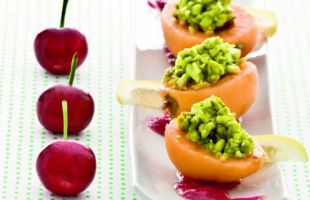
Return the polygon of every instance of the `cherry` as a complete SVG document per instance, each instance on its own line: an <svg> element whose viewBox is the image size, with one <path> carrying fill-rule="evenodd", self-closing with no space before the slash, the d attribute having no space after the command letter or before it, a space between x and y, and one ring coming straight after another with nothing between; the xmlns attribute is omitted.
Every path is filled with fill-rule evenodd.
<svg viewBox="0 0 310 200"><path fill-rule="evenodd" d="M39 155L37 159L36 166L37 172L40 179L44 186L51 192L57 195L72 196L76 195L80 193L86 189L91 183L95 175L96 167L96 160L95 155L92 150L88 147L80 143L73 141L68 141L67 138L68 116L67 109L67 101L62 101L63 115L64 119L63 125L64 123L64 140L54 142L46 147Z"/></svg>
<svg viewBox="0 0 310 200"><path fill-rule="evenodd" d="M40 122L46 129L52 132L57 133L62 133L62 125L63 127L61 104L62 100L66 100L68 104L69 121L70 121L68 129L69 134L75 134L80 132L87 127L92 119L94 112L94 103L93 99L90 94L87 93L80 89L76 88L72 86L74 78L75 71L78 59L76 54L72 58L71 72L69 78L69 85L57 85L50 88L43 92L40 96L37 102L37 115Z"/></svg>
<svg viewBox="0 0 310 200"><path fill-rule="evenodd" d="M65 15L68 2L68 0L63 1L62 15L60 25L60 29L54 28L50 28L43 31L38 34L35 39L34 44L34 48L36 57L40 65L46 70L51 73L56 74L65 75L69 74L70 70L70 64L72 56L77 53L79 57L78 67L83 63L87 55L88 51L88 47L86 39L84 35L78 31L74 29L70 28L64 28Z"/></svg>

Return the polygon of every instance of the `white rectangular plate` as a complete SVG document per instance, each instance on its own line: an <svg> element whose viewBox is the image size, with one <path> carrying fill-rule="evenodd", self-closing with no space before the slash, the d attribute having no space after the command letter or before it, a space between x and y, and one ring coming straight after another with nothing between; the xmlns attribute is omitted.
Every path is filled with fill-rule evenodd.
<svg viewBox="0 0 310 200"><path fill-rule="evenodd" d="M166 152L163 138L155 133L149 130L144 121L148 118L162 115L161 111L136 106L132 108L131 117L131 127L130 131L133 179L133 185L137 193L138 200L145 200L149 199L160 200L170 199L168 200L181 199L173 189L173 185L177 182L176 171L169 159ZM164 71L168 65L166 57L160 46L161 39L156 40L156 34L147 39L153 42L144 42L140 36L146 34L141 32L143 25L147 24L141 17L137 17L136 30L136 47L134 73L134 79L153 80L160 81ZM258 67L260 83L258 95L254 104L243 118L242 125L250 134L269 134L274 132L272 123L268 85L269 83L266 56L262 55L251 59ZM280 172L277 165L267 165L257 173L243 180L239 186L230 193L230 197L246 197L260 195L264 196L268 200L277 200L284 199L284 192ZM138 4L137 9L137 16L143 15L146 20L148 14L153 20L153 26L157 23L156 15L147 10L141 10L141 8L145 9L145 5ZM155 33L159 34L160 30L156 29ZM148 27L152 27L152 23L148 23Z"/></svg>

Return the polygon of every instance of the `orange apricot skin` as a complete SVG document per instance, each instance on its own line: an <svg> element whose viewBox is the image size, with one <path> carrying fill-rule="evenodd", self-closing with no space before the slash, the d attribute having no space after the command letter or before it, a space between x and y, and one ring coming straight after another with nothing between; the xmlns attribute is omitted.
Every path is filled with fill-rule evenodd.
<svg viewBox="0 0 310 200"><path fill-rule="evenodd" d="M188 48L201 43L206 39L210 37L217 36L221 37L226 42L237 45L241 48L243 57L253 50L257 40L258 31L256 22L255 18L248 13L242 8L234 3L230 5L235 17L234 24L227 28L219 31L214 34L206 34L202 32L194 32L196 33L189 32L188 27L179 23L173 15L175 8L175 2L171 2L166 4L162 12L161 17L161 22L164 36L167 46L172 53L172 54L176 56L178 52L186 48Z"/></svg>
<svg viewBox="0 0 310 200"><path fill-rule="evenodd" d="M258 74L256 66L252 62L247 62L240 65L241 71L237 74L231 74L223 76L219 81L213 84L197 90L179 90L167 87L163 87L161 94L164 99L172 99L177 103L177 108L172 108L168 107L164 110L169 113L174 117L178 115L180 112L189 111L191 110L192 105L205 99L213 95L221 98L226 105L230 108L231 112L235 113L236 117L240 117L248 110L255 100L257 94L258 86Z"/></svg>
<svg viewBox="0 0 310 200"><path fill-rule="evenodd" d="M203 146L195 143L187 139L184 132L177 127L175 120L174 120L166 127L165 138L166 149L170 159L179 172L180 172L186 177L198 180L206 181L225 182L231 182L239 180L248 176L256 172L264 166L265 160L265 154L263 149L258 145L256 145L252 155L242 159L230 158L225 161L223 161L217 158Z"/></svg>

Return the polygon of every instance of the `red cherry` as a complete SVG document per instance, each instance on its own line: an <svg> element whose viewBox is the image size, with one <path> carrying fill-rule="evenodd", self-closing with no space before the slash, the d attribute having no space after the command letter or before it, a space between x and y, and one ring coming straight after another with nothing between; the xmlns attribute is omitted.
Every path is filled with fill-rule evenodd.
<svg viewBox="0 0 310 200"><path fill-rule="evenodd" d="M95 156L93 152L90 148L83 145L77 142L73 141L66 141L68 137L68 103L65 99L61 103L62 107L63 119L63 135L64 141L58 141L51 144L46 147L38 156L36 166L39 177L44 186L50 191L55 194L60 195L65 195L67 196L76 195L83 191L89 186L93 179L95 175L96 167L96 160Z"/></svg>
<svg viewBox="0 0 310 200"><path fill-rule="evenodd" d="M83 63L87 55L88 49L87 42L85 36L78 31L73 29L67 28L58 29L54 28L50 28L52 29L47 29L41 32L36 36L34 44L35 54L37 59L41 66L49 72L55 74L65 75L70 73L70 65L72 57L76 52L79 56L78 67Z"/></svg>
<svg viewBox="0 0 310 200"><path fill-rule="evenodd" d="M62 100L66 100L68 103L68 115L69 119L68 130L69 134L75 134L81 131L86 128L91 121L94 113L94 103L93 99L91 95L77 88L71 86L61 85L56 85L43 92L39 98L37 104L37 115L40 122L46 129L52 132L57 133L62 133L63 122L62 117L62 111L61 104Z"/></svg>
<svg viewBox="0 0 310 200"><path fill-rule="evenodd" d="M69 196L76 195L85 190L89 186L93 179L95 175L96 167L96 160L95 156L93 152L90 148L83 145L77 142L73 141L56 141L45 148L38 156L36 166L39 177L44 186L50 191L55 194Z"/></svg>
<svg viewBox="0 0 310 200"><path fill-rule="evenodd" d="M76 66L78 61L77 54L75 54L72 59L70 76L69 77L69 86L63 85L57 85L50 88L41 94L37 102L37 115L40 122L45 128L52 132L57 133L61 133L63 129L62 111L61 102L64 100L66 100L68 104L69 126L69 134L74 134L79 132L86 128L92 119L94 112L94 102L91 95L79 89L72 86L74 78Z"/></svg>
<svg viewBox="0 0 310 200"><path fill-rule="evenodd" d="M69 0L63 0L63 5L62 9L60 25L60 29L53 28L44 30L37 35L34 42L34 48L36 57L41 66L49 72L54 74L58 74L63 75L69 74L70 70L70 65L71 59L74 54L78 54L79 60L77 67L81 65L84 61L87 55L88 51L88 47L87 42L85 36L78 31L74 29L64 28L65 18L67 5Z"/></svg>

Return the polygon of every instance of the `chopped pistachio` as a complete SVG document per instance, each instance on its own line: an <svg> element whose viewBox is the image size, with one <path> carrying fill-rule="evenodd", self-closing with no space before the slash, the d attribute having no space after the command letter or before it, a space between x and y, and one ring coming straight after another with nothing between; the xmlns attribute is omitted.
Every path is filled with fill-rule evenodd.
<svg viewBox="0 0 310 200"><path fill-rule="evenodd" d="M182 112L176 119L178 127L186 132L186 138L192 141L203 145L211 152L220 157L221 160L226 160L229 158L243 158L253 153L254 145L253 141L237 121L234 114L230 112L229 108L222 102L220 98L212 96L198 103L197 103L192 106L191 112Z"/></svg>
<svg viewBox="0 0 310 200"><path fill-rule="evenodd" d="M180 51L176 59L175 66L168 68L165 72L164 77L164 81L170 86L177 89L184 90L191 88L192 89L198 89L207 86L216 82L223 76L227 74L233 73L237 73L241 70L238 65L240 58L241 53L239 49L235 48L235 46L224 42L221 38L217 37L213 37L204 41L203 43L187 49Z"/></svg>
<svg viewBox="0 0 310 200"><path fill-rule="evenodd" d="M225 25L229 21L233 19L234 17L233 13L229 7L229 5L231 0L179 0L176 5L176 9L173 15L179 20L180 24L187 24L190 32L201 31L207 33L213 33L216 29L221 27Z"/></svg>

